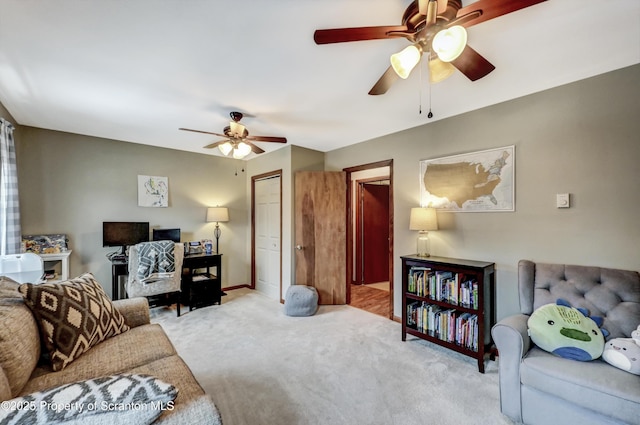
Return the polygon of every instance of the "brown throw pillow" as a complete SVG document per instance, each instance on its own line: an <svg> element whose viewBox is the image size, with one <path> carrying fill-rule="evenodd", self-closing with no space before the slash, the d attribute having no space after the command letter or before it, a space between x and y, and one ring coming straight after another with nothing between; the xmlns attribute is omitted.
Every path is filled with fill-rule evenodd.
<svg viewBox="0 0 640 425"><path fill-rule="evenodd" d="M124 318L113 305L101 286L90 272L61 283L32 284L28 283L22 284L19 289L32 312L40 329L41 336L50 354L53 370L58 372L92 347L109 338L129 330Z"/></svg>

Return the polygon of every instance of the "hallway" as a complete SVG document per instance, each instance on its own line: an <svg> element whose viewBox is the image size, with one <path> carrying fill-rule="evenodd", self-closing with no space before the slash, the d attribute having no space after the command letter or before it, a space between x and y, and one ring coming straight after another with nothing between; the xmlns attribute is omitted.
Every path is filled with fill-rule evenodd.
<svg viewBox="0 0 640 425"><path fill-rule="evenodd" d="M390 302L389 282L384 282L382 283L364 285L351 284L351 300L350 305L352 306L387 318L391 318Z"/></svg>

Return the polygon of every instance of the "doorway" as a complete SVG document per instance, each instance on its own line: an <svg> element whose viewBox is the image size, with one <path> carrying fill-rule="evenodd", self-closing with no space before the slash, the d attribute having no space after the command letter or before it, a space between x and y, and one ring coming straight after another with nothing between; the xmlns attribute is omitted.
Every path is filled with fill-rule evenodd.
<svg viewBox="0 0 640 425"><path fill-rule="evenodd" d="M355 214L356 218L355 241L355 283L362 285L376 285L388 283L389 277L389 269L387 263L389 232L388 218L389 214L389 179L374 179L356 180L356 205Z"/></svg>
<svg viewBox="0 0 640 425"><path fill-rule="evenodd" d="M393 319L393 160L388 160L345 169L347 173L348 189L348 250L347 254L350 280L347 293L347 303L358 308Z"/></svg>

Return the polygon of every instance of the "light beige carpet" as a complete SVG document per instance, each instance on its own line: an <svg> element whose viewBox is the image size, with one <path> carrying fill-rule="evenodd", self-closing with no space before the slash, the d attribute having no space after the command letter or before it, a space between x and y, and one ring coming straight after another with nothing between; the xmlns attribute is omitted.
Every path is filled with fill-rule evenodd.
<svg viewBox="0 0 640 425"><path fill-rule="evenodd" d="M282 305L253 291L242 289L231 291L223 300L223 304L187 312L178 318L173 310L166 308L152 309L152 321L161 324L207 393L211 394L220 411L225 425L356 424L414 425L435 424L512 424L499 411L497 363L488 362L485 374L479 374L476 360L416 339L402 342L400 323L348 306L321 306L317 315L309 317L289 317L284 314Z"/></svg>

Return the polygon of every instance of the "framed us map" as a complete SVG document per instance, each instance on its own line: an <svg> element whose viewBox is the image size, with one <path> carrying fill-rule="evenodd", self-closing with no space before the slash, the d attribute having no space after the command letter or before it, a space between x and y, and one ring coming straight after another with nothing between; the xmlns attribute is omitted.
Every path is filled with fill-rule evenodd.
<svg viewBox="0 0 640 425"><path fill-rule="evenodd" d="M447 211L468 212L515 211L515 145L505 147L439 158L420 161L420 177L421 205Z"/></svg>

